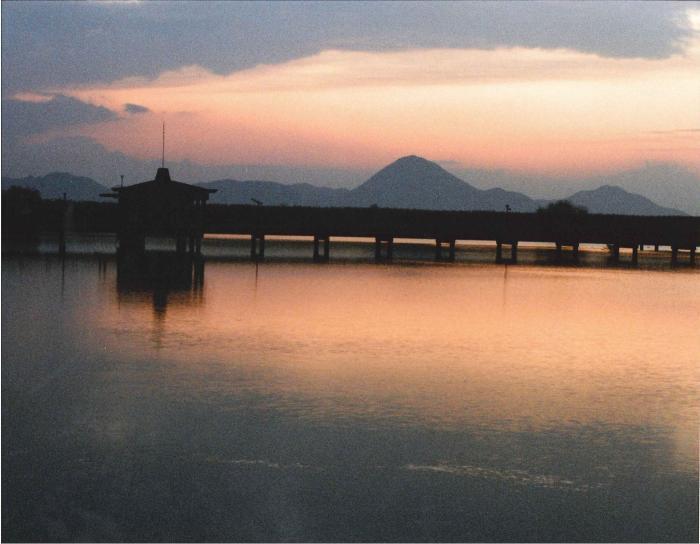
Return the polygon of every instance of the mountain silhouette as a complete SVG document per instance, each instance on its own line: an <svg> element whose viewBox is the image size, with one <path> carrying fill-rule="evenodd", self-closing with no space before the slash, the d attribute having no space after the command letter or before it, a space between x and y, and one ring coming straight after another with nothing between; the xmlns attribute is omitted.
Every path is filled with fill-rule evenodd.
<svg viewBox="0 0 700 544"><path fill-rule="evenodd" d="M349 192L350 204L356 206L367 206L376 205L382 207L405 208L420 208L442 210L504 210L507 204L515 211L534 211L538 206L532 199L520 193L505 191L501 189L481 190L474 187L448 172L437 164L414 155L401 158L382 169L358 187Z"/></svg>
<svg viewBox="0 0 700 544"><path fill-rule="evenodd" d="M317 187L307 183L297 184L285 184L267 181L241 181L227 179L197 184L203 187L218 190L210 198L210 203L229 204L250 204L253 198L269 205L331 206L341 206L346 205L349 190L324 187Z"/></svg>
<svg viewBox="0 0 700 544"><path fill-rule="evenodd" d="M315 186L307 183L289 184L267 181L243 181L228 179L199 183L203 188L218 189L209 202L221 204L249 204L255 199L269 205L338 207L347 206L366 207L376 205L382 207L446 210L505 210L507 205L514 212L532 212L548 204L550 200L535 200L521 193L497 188L485 190L479 189L450 173L434 162L412 155L399 159L383 168L359 186L351 190ZM592 213L647 215L686 215L679 210L663 207L642 196L612 185L604 185L594 190L577 192L565 199L576 205L585 207ZM16 186L38 189L44 199L62 198L64 191L71 200L102 200L99 195L107 190L104 186L89 178L55 172L42 177L2 178L2 189Z"/></svg>
<svg viewBox="0 0 700 544"><path fill-rule="evenodd" d="M77 176L63 172L55 172L39 177L30 176L22 178L16 178L2 177L2 190L6 190L13 186L38 190L43 199L62 199L64 192L69 200L80 201L98 201L105 200L98 195L106 191L106 187L90 178Z"/></svg>
<svg viewBox="0 0 700 544"><path fill-rule="evenodd" d="M669 208L665 208L642 196L627 191L618 186L605 185L593 190L579 191L566 199L573 204L587 208L590 213L609 214L656 215L687 215L681 211Z"/></svg>

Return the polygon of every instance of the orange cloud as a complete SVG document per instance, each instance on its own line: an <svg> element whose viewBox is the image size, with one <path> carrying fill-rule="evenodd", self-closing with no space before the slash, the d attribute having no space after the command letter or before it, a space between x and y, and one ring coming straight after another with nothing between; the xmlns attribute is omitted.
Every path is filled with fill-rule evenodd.
<svg viewBox="0 0 700 544"><path fill-rule="evenodd" d="M168 153L174 159L188 159L211 164L247 163L331 166L377 166L410 152L438 160L453 160L465 165L546 172L569 172L603 170L651 160L670 160L700 167L700 133L688 132L682 140L675 132L700 119L700 44L694 43L684 54L665 59L609 59L568 50L513 49L477 50L441 49L386 52L329 51L277 65L264 65L222 77L196 66L164 73L155 80L131 78L108 85L59 90L80 99L118 109L125 103L141 103L153 113L74 130L98 139L104 146L143 158L158 155L161 119L169 126Z"/></svg>

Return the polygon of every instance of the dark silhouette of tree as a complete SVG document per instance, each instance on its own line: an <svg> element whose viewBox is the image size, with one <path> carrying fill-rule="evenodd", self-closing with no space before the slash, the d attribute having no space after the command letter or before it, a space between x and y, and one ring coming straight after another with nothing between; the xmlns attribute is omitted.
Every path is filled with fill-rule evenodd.
<svg viewBox="0 0 700 544"><path fill-rule="evenodd" d="M560 200L549 203L547 206L538 208L537 213L539 214L563 216L579 216L588 214L587 208L581 206L577 206L566 200Z"/></svg>

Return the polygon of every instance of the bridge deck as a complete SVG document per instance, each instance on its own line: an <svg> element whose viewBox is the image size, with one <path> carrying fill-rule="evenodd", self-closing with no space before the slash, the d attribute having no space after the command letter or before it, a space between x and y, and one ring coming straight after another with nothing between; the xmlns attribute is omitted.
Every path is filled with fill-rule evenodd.
<svg viewBox="0 0 700 544"><path fill-rule="evenodd" d="M470 240L548 242L557 243L599 243L630 247L641 244L666 245L686 249L696 248L700 243L700 217L657 217L590 214L574 217L526 213L436 211L371 208L331 208L264 206L223 206L209 205L207 212L207 233L274 235L368 237L384 239L395 238L420 238L442 240Z"/></svg>

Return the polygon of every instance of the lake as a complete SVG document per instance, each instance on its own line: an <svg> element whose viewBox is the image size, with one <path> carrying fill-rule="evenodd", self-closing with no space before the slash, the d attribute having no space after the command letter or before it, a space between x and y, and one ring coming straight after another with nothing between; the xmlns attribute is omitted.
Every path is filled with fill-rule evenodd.
<svg viewBox="0 0 700 544"><path fill-rule="evenodd" d="M268 244L270 259L257 265L245 259L246 241L208 239L198 281L163 255L153 254L147 280L109 255L110 239L71 242L77 253L63 260L52 254L2 256L2 528L4 541L698 541L698 473L700 290L698 268L669 269L666 258L641 257L640 268L600 266L602 252L590 251L579 265L559 266L536 248L521 251L521 265L492 265L493 249L461 250L457 263L432 263L430 247L396 250L396 263L374 264L372 244L334 244L329 264L310 263L310 244L283 240Z"/></svg>

